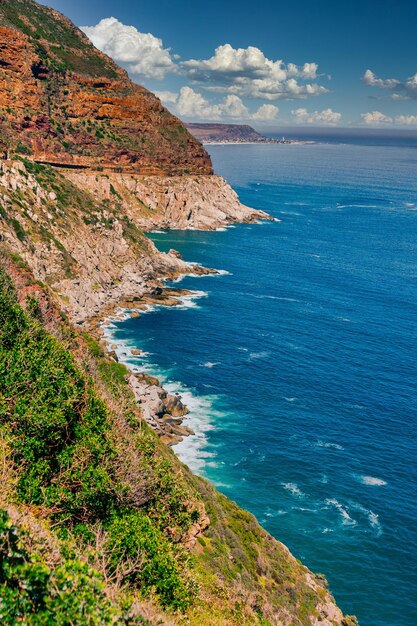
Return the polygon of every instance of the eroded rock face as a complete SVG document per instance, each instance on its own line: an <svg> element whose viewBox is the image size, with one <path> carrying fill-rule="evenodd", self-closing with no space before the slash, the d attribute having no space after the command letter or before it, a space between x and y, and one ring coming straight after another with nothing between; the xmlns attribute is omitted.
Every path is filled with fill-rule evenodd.
<svg viewBox="0 0 417 626"><path fill-rule="evenodd" d="M62 173L80 188L89 190L95 197L112 202L119 201L121 209L126 212L135 224L143 230L147 231L157 228L198 229L211 230L223 227L235 222L249 222L270 218L265 212L253 209L241 204L236 193L221 176L190 175L174 176L142 176L124 173L112 173L104 175L82 171L66 170Z"/></svg>
<svg viewBox="0 0 417 626"><path fill-rule="evenodd" d="M142 373L140 374L130 374L128 381L134 393L136 400L141 408L143 419L159 434L163 437L166 443L173 444L181 441L183 437L194 433L190 428L182 424L182 417L188 413L188 410L182 402L179 396L170 394L160 385L158 380L146 374Z"/></svg>
<svg viewBox="0 0 417 626"><path fill-rule="evenodd" d="M35 278L49 284L57 294L62 308L76 323L81 324L102 316L119 305L129 306L151 291L157 289L158 280L165 276L176 277L190 271L190 266L174 253L166 254L158 252L154 245L138 230L133 230L127 216L108 205L95 202L86 192L79 196L81 207L90 207L87 213L80 211L75 201L77 189L51 169L37 176L29 172L20 161L8 162L0 160L0 241L20 255L33 271ZM51 184L60 190L59 195L51 190ZM205 272L200 267L194 271ZM67 205L62 205L65 196Z"/></svg>

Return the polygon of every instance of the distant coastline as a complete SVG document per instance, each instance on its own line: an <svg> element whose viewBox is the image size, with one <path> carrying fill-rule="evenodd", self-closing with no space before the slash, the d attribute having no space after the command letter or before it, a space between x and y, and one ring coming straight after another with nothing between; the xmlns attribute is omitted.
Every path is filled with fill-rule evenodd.
<svg viewBox="0 0 417 626"><path fill-rule="evenodd" d="M288 140L286 139L278 140L266 137L264 141L232 140L203 140L202 143L204 145L257 145L261 144L266 145L278 145L276 144L285 145L297 145L314 144L318 142L310 140Z"/></svg>
<svg viewBox="0 0 417 626"><path fill-rule="evenodd" d="M186 125L191 134L204 145L223 145L228 144L232 145L241 144L289 144L312 143L299 140L288 139L283 136L282 138L273 138L264 136L249 125L231 124L203 123L190 123Z"/></svg>

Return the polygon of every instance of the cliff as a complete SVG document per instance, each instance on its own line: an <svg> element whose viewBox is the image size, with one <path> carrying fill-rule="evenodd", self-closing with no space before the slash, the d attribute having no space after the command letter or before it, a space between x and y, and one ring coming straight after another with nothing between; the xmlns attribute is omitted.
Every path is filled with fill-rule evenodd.
<svg viewBox="0 0 417 626"><path fill-rule="evenodd" d="M0 108L0 141L3 151L13 150L31 156L38 161L75 167L121 169L143 173L173 173L212 174L212 168L209 156L199 143L188 133L183 124L163 107L157 97L144 88L131 82L125 72L92 46L87 37L58 12L29 0L1 0L0 5Z"/></svg>
<svg viewBox="0 0 417 626"><path fill-rule="evenodd" d="M57 12L27 0L1 0L0 5L0 125L4 156L0 161L0 619L3 624L69 623L81 626L92 624L294 626L353 626L353 618L344 617L328 591L325 580L302 565L252 517L188 470L164 443L167 434L181 435L181 425L174 421L186 412L182 404L147 377L134 377L107 352L97 333L97 321L119 306L141 309L148 301L174 304L180 292L164 290L162 279L191 271L177 253L161 254L142 231L156 227L216 228L234 221L251 221L266 215L241 205L224 180L211 174L211 163L205 151L147 90L133 84L112 61L94 49L78 29ZM193 273L213 271L193 266ZM155 425L153 414L162 417Z"/></svg>

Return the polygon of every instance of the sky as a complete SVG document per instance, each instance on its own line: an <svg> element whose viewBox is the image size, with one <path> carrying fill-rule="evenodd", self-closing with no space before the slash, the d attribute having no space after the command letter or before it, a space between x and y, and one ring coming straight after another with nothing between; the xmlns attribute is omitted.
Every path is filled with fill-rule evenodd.
<svg viewBox="0 0 417 626"><path fill-rule="evenodd" d="M89 36L92 42L128 71L131 78L156 93L171 111L185 121L248 123L260 128L304 127L383 128L417 129L417 2L412 0L301 0L292 3L269 0L211 0L205 3L182 0L116 0L43 0L43 4L52 6L66 15Z"/></svg>

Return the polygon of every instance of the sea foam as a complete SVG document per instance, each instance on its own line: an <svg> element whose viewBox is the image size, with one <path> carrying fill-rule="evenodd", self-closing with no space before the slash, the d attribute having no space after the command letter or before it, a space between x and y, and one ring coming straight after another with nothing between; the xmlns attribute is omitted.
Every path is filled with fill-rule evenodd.
<svg viewBox="0 0 417 626"><path fill-rule="evenodd" d="M375 477L363 475L361 477L360 475L360 480L363 484L373 486L383 486L388 484L385 480Z"/></svg>
<svg viewBox="0 0 417 626"><path fill-rule="evenodd" d="M300 497L304 497L305 495L301 490L296 483L290 482L281 482L282 487L293 495Z"/></svg>

